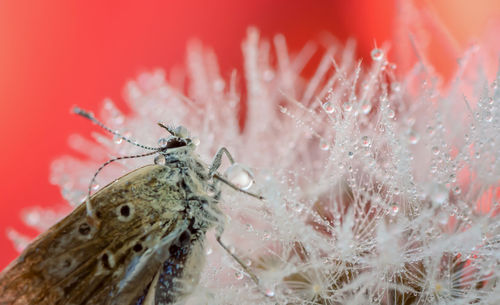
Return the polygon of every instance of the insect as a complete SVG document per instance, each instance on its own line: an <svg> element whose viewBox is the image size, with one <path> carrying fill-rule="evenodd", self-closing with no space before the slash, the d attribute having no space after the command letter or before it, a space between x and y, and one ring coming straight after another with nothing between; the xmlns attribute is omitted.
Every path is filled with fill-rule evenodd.
<svg viewBox="0 0 500 305"><path fill-rule="evenodd" d="M117 160L156 155L155 163L135 170L109 184L90 197L90 187L87 199L70 214L41 235L26 248L19 257L0 274L0 305L35 304L86 304L155 305L172 304L183 300L192 290L198 280L204 257L203 245L206 231L212 227L216 227L216 240L241 266L258 286L258 278L228 248L221 240L223 229L223 215L217 204L221 195L220 183L259 199L263 197L239 188L218 172L224 154L234 166L234 161L226 148L219 149L210 167L205 165L195 153L195 145L184 127L173 128L158 124L170 133L170 137L162 141L163 146L156 148L138 144L103 125L90 113L75 107L74 112L90 120L101 127L128 142L151 151L140 155L119 157L107 161L96 171L90 185L104 166Z"/></svg>

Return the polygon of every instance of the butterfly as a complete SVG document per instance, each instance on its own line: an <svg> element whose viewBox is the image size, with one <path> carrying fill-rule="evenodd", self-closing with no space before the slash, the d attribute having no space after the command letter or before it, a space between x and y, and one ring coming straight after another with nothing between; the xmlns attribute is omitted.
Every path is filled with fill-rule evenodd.
<svg viewBox="0 0 500 305"><path fill-rule="evenodd" d="M220 183L259 199L264 197L249 192L232 183L218 172L223 155L227 156L233 167L238 166L226 148L219 149L210 167L205 165L195 152L196 144L190 137L186 127L173 128L158 124L170 133L170 137L160 141L162 145L157 148L137 144L101 123L89 112L76 108L75 112L126 141L152 151L145 154L119 157L108 161L99 168L92 179L91 185L102 168L114 161L147 156L156 154L155 163L135 170L121 177L90 196L91 186L87 199L67 216L38 237L0 275L0 305L37 304L78 304L163 305L181 302L189 295L197 284L204 260L204 242L206 231L215 227L217 241L241 266L258 286L258 279L238 257L233 254L221 240L224 216L218 205L221 194Z"/></svg>

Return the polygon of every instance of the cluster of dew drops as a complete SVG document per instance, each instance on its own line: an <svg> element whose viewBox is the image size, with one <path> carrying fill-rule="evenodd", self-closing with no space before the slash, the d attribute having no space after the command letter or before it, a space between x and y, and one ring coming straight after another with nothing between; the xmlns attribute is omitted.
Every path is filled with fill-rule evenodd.
<svg viewBox="0 0 500 305"><path fill-rule="evenodd" d="M387 65L392 69L396 69L396 65L393 63L389 64L385 59L385 54L383 50L379 48L375 48L371 51L370 55L372 59L375 63L382 63L381 70L384 70ZM323 111L333 119L332 115L334 115L337 110L335 103L331 98L332 89L330 89L328 95L324 98L325 102L321 104ZM371 102L365 100L358 106L362 114L367 115L371 112L373 106ZM319 143L319 148L324 151L328 151L331 147L329 141L321 137ZM351 112L355 107L351 101L347 101L342 104L342 108L344 112ZM366 135L361 138L361 145L366 148L371 146L371 139ZM391 108L387 108L387 118L395 118L395 112ZM398 90L400 85L396 82L392 84L392 90ZM415 135L414 139L415 145L418 141L418 137L419 136Z"/></svg>

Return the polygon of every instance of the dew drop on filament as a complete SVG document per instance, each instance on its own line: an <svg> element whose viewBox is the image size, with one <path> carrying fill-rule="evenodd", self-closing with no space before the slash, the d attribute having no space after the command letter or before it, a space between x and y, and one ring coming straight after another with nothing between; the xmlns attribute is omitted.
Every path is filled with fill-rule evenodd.
<svg viewBox="0 0 500 305"><path fill-rule="evenodd" d="M240 189L245 190L249 189L253 185L254 181L254 177L251 171L240 164L234 163L227 169L225 173L229 181L239 187Z"/></svg>
<svg viewBox="0 0 500 305"><path fill-rule="evenodd" d="M324 109L326 113L330 114L334 112L335 110L334 106L331 102L327 102L323 104L323 109Z"/></svg>
<svg viewBox="0 0 500 305"><path fill-rule="evenodd" d="M393 205L390 210L390 212L391 216L395 216L397 215L399 211L399 207L397 205Z"/></svg>
<svg viewBox="0 0 500 305"><path fill-rule="evenodd" d="M237 280L242 280L244 277L243 273L238 271L235 273L235 276Z"/></svg>
<svg viewBox="0 0 500 305"><path fill-rule="evenodd" d="M448 193L448 189L444 186L440 184L436 184L434 185L433 185L430 191L430 198L434 204L439 206L445 204L448 200L449 195Z"/></svg>
<svg viewBox="0 0 500 305"><path fill-rule="evenodd" d="M383 50L379 49L380 48L376 48L371 51L371 58L375 61L380 61L384 58L384 54Z"/></svg>
<svg viewBox="0 0 500 305"><path fill-rule="evenodd" d="M326 140L322 139L321 138L320 143L319 145L321 150L325 151L329 150L330 147L329 146L328 142Z"/></svg>
<svg viewBox="0 0 500 305"><path fill-rule="evenodd" d="M371 145L371 141L370 137L366 136L363 136L361 140L361 145L364 147L370 147Z"/></svg>
<svg viewBox="0 0 500 305"><path fill-rule="evenodd" d="M272 289L265 289L265 291L264 292L267 297L272 297L276 294L275 293Z"/></svg>
<svg viewBox="0 0 500 305"><path fill-rule="evenodd" d="M408 138L411 145L412 144L414 145L418 143L420 138L418 134L418 133L414 132L416 131L411 130L408 134Z"/></svg>
<svg viewBox="0 0 500 305"><path fill-rule="evenodd" d="M372 107L371 103L368 101L363 101L361 105L361 109L362 113L366 115L367 114L371 111Z"/></svg>
<svg viewBox="0 0 500 305"><path fill-rule="evenodd" d="M114 143L119 144L121 144L123 141L122 137L118 135L114 135L113 138Z"/></svg>
<svg viewBox="0 0 500 305"><path fill-rule="evenodd" d="M348 112L352 110L353 107L351 102L345 102L343 105L343 109Z"/></svg>

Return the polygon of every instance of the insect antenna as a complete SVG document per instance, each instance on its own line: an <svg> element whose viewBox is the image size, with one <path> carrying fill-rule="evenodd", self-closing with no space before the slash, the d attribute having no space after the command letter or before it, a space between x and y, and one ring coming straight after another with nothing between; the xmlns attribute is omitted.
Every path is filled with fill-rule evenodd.
<svg viewBox="0 0 500 305"><path fill-rule="evenodd" d="M74 107L73 110L74 113L88 119L100 127L112 134L133 145L149 150L153 150L157 151L159 149L157 148L148 146L137 143L122 135L117 131L110 128L105 125L97 119L95 117L92 113L84 110L78 107ZM172 133L168 128L167 130Z"/></svg>
<svg viewBox="0 0 500 305"><path fill-rule="evenodd" d="M117 157L109 160L102 164L97 170L94 174L89 185L88 190L86 201L86 207L87 215L92 218L94 218L94 213L93 208L90 201L91 193L91 189L96 179L96 178L102 169L111 163L112 163L119 160L137 158L149 156L154 154L158 152L156 151L152 152L151 152L143 154L134 155Z"/></svg>
<svg viewBox="0 0 500 305"><path fill-rule="evenodd" d="M165 129L173 136L175 136L175 134L172 128L161 123L158 123L159 126Z"/></svg>

